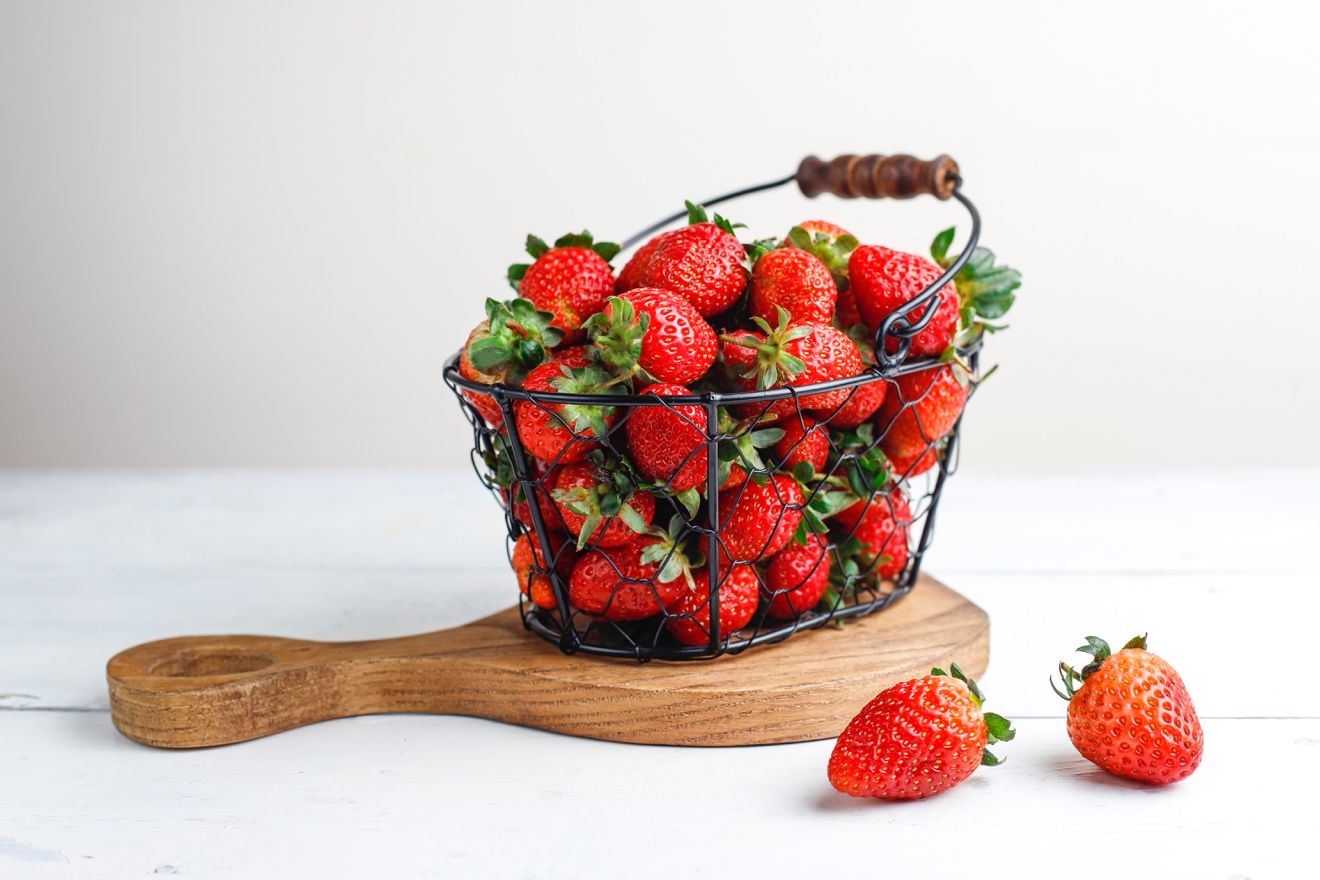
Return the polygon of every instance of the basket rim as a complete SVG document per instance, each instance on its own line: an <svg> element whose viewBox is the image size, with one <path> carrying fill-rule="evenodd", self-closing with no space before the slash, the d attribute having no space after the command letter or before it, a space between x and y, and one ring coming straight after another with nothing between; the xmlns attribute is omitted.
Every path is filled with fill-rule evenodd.
<svg viewBox="0 0 1320 880"><path fill-rule="evenodd" d="M462 353L461 349L447 360L444 367L444 380L448 384L498 400L504 399L529 401L538 403L613 406L658 406L759 403L790 399L857 387L875 382L888 380L938 367L946 363L941 357L931 357L908 361L890 369L871 365L855 376L798 386L786 386L762 390L727 392L703 392L686 395L663 396L645 393L617 395L531 391L501 383L484 384L462 377L458 366ZM982 340L978 338L973 344L956 349L964 359L980 349Z"/></svg>

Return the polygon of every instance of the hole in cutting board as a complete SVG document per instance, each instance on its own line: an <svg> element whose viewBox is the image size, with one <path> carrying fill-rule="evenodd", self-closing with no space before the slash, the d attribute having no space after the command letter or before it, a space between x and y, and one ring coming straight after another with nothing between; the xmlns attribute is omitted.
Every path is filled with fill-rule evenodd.
<svg viewBox="0 0 1320 880"><path fill-rule="evenodd" d="M275 658L269 654L233 649L215 648L211 649L190 649L178 652L157 662L149 670L149 674L170 677L200 677L238 674L258 671L271 665Z"/></svg>

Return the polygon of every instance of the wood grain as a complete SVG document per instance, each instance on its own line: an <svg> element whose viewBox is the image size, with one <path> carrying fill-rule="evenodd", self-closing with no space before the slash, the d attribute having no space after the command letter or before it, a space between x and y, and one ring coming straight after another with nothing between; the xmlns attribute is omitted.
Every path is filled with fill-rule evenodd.
<svg viewBox="0 0 1320 880"><path fill-rule="evenodd" d="M111 658L107 668L113 722L124 735L140 743L164 748L191 748L240 742L326 719L381 713L408 712L470 715L579 736L634 743L723 746L805 741L835 736L850 717L883 687L955 660L973 675L983 674L988 658L988 619L982 610L936 580L924 576L910 595L881 613L845 625L799 634L784 643L710 661L638 663L564 654L524 630L515 608L460 627L411 637L359 642L320 642L261 636L180 637L140 645Z"/></svg>

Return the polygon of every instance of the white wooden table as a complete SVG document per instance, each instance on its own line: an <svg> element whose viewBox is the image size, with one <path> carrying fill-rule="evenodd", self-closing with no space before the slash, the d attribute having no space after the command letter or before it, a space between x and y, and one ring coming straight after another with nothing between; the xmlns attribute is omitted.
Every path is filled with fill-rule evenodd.
<svg viewBox="0 0 1320 880"><path fill-rule="evenodd" d="M124 740L110 725L102 671L108 656L140 641L184 633L246 631L330 639L372 638L455 625L498 609L512 599L494 503L480 495L469 473L406 472L0 473L0 876L376 876L677 877L987 876L1258 877L1315 876L1312 797L1320 780L1320 690L1311 671L1320 602L1320 471L959 475L948 488L929 569L990 611L993 660L983 683L995 710L1017 720L1018 740L999 749L1009 762L940 797L910 804L855 801L834 793L824 777L830 742L725 750L628 746L575 739L465 718L386 716L329 722L239 746L188 752L155 751ZM1128 784L1097 771L1073 752L1047 679L1054 665L1090 633L1120 641L1143 629L1186 678L1206 728L1206 761L1190 780L1162 791Z"/></svg>

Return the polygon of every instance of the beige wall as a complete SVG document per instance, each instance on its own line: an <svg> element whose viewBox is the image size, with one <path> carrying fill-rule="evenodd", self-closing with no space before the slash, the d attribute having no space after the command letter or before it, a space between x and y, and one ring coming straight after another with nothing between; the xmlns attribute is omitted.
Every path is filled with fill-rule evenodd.
<svg viewBox="0 0 1320 880"><path fill-rule="evenodd" d="M463 464L466 439L439 370L466 334L529 230L548 236L583 226L618 239L692 198L783 174L806 152L895 151L955 154L986 220L986 241L1027 273L1012 331L994 340L988 357L1004 364L970 416L967 460L981 465L1308 462L1320 438L1312 338L1320 321L1313 257L1320 216L1320 124L1312 82L1319 76L1310 6L1131 3L1083 4L1079 4L612 4L568 18L549 4L97 3L3 3L0 18L0 465ZM822 213L875 240L917 249L959 213L952 205L807 202L785 191L728 210L767 234Z"/></svg>

